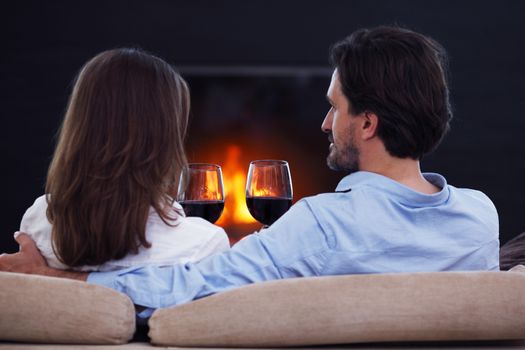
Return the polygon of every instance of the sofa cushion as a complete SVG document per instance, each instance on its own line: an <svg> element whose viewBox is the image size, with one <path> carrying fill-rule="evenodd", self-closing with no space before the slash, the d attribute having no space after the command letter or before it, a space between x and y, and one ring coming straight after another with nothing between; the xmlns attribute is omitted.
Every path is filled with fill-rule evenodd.
<svg viewBox="0 0 525 350"><path fill-rule="evenodd" d="M519 264L521 265L516 265L509 270L509 272L518 272L525 273L525 265L523 265Z"/></svg>
<svg viewBox="0 0 525 350"><path fill-rule="evenodd" d="M172 308L156 310L149 322L151 343L158 345L185 346L252 347L295 346L365 342L512 339L525 339L525 274L504 272L435 272L430 273L335 276L282 280L250 285Z"/></svg>
<svg viewBox="0 0 525 350"><path fill-rule="evenodd" d="M0 340L47 343L96 344L118 344L127 342L132 338L135 328L135 312L133 304L129 298L125 295L104 287L88 284L84 282L48 277L0 272Z"/></svg>

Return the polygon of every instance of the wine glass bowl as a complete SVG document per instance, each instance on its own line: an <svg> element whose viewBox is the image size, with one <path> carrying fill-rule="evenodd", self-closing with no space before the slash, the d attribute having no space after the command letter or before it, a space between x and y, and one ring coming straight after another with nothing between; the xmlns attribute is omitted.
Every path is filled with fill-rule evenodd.
<svg viewBox="0 0 525 350"><path fill-rule="evenodd" d="M182 172L179 184L177 200L184 209L186 216L197 216L203 218L212 223L216 222L222 213L224 206L224 196L222 170L220 166L215 164L199 163L190 163L186 169Z"/></svg>
<svg viewBox="0 0 525 350"><path fill-rule="evenodd" d="M292 203L293 192L289 166L287 162L282 160L257 160L251 162L249 168L246 189L246 200L247 206L252 216L261 223L268 226L272 224L289 209Z"/></svg>

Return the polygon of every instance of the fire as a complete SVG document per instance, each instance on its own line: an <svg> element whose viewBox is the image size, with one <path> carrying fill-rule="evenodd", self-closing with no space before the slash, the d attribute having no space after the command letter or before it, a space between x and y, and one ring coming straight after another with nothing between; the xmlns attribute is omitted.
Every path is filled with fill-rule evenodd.
<svg viewBox="0 0 525 350"><path fill-rule="evenodd" d="M252 174L251 183L252 185L249 191L248 195L252 197L274 197L285 196L279 192L282 192L275 180L279 177L275 168L262 166L264 167L258 167Z"/></svg>
<svg viewBox="0 0 525 350"><path fill-rule="evenodd" d="M240 164L241 151L239 147L234 145L228 146L226 161L222 166L224 183L225 203L224 211L216 224L222 226L236 224L249 224L256 223L256 221L251 215L246 205L245 196L247 169L244 169Z"/></svg>
<svg viewBox="0 0 525 350"><path fill-rule="evenodd" d="M221 191L219 189L218 180L218 176L217 172L213 171L206 171L201 174L201 176L205 176L206 180L201 183L207 184L205 188L203 188L199 198L207 200L223 200Z"/></svg>
<svg viewBox="0 0 525 350"><path fill-rule="evenodd" d="M255 189L254 188L252 197L271 197L275 196L275 192L269 189Z"/></svg>

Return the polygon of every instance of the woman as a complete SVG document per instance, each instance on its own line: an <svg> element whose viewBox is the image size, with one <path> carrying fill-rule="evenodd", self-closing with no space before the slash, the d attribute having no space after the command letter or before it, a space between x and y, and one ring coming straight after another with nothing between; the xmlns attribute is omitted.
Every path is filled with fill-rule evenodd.
<svg viewBox="0 0 525 350"><path fill-rule="evenodd" d="M190 103L188 87L183 79L164 60L137 49L122 48L103 52L88 61L79 73L71 95L47 178L45 196L39 197L23 216L20 230L31 236L50 266L63 269L106 271L130 266L152 264L162 265L197 261L209 255L229 248L228 239L223 229L199 218L185 217L182 207L173 200L182 169L187 165L183 143L187 127Z"/></svg>

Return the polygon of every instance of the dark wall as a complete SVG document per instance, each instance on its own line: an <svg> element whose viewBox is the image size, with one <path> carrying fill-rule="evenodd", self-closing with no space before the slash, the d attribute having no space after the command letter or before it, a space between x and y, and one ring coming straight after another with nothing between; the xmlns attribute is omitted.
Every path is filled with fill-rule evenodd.
<svg viewBox="0 0 525 350"><path fill-rule="evenodd" d="M448 49L451 60L451 91L455 114L452 131L440 149L423 162L423 170L441 172L453 185L480 189L492 198L500 213L502 242L525 230L522 177L525 172L524 159L525 145L521 135L525 130L525 20L525 2L515 0L499 1L337 1L333 0L299 1L145 1L17 1L15 5L2 5L1 20L3 38L0 71L0 93L2 120L2 145L4 164L2 174L4 197L2 221L0 225L0 251L13 251L17 248L10 240L25 210L43 190L48 162L53 151L54 135L61 119L74 75L86 60L102 50L120 46L139 46L163 57L177 66L233 66L240 65L271 66L327 66L328 46L357 28L396 23L430 35L439 41ZM316 115L319 123L325 115Z"/></svg>

